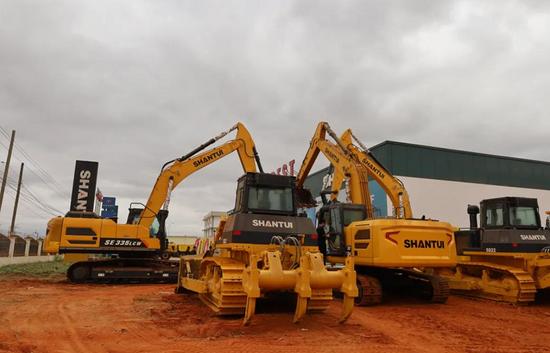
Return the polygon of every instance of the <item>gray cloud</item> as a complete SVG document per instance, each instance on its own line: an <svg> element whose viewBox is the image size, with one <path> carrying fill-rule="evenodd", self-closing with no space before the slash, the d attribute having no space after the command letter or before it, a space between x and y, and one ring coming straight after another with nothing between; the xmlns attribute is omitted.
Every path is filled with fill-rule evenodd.
<svg viewBox="0 0 550 353"><path fill-rule="evenodd" d="M243 1L234 3L178 1L149 2L141 1L0 1L0 127L17 130L17 142L64 187L63 193L50 189L32 173L25 174L25 183L35 194L60 210L67 210L75 159L89 159L101 162L99 184L105 194L118 196L121 211L133 200L145 202L162 163L179 156L240 120L251 129L267 171L291 159L301 162L317 121L328 120L337 131L351 127L369 146L388 139L537 159L550 160L550 153L545 144L550 126L547 118L550 75L546 67L550 59L550 12L546 1L279 1L267 2ZM231 209L236 179L241 173L237 156L228 156L225 160L189 178L174 193L169 224L171 233L200 233L202 215L212 209ZM19 216L21 231L43 231L48 216L36 216L25 204ZM8 196L0 214L0 232L6 229L13 201ZM5 158L6 149L0 145L0 160Z"/></svg>

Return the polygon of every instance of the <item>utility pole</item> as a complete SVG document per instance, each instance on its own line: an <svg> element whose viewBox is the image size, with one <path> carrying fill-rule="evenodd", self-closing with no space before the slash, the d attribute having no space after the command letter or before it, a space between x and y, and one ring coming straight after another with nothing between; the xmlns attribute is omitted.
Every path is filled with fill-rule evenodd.
<svg viewBox="0 0 550 353"><path fill-rule="evenodd" d="M0 210L1 210L5 188L7 182L9 170L9 166L11 158L14 143L15 137L15 130L12 130L11 138L8 153L7 159L6 160L3 178L0 190Z"/></svg>
<svg viewBox="0 0 550 353"><path fill-rule="evenodd" d="M14 208L12 218L10 230L10 236L14 236L14 229L18 204L22 182L24 163L21 163L20 171L19 176L17 191L16 195Z"/></svg>

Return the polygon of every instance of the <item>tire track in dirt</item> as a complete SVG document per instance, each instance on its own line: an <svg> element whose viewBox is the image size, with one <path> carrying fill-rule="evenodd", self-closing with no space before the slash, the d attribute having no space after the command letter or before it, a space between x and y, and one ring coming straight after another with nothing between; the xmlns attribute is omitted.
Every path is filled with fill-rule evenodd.
<svg viewBox="0 0 550 353"><path fill-rule="evenodd" d="M75 326L75 322L68 314L69 310L68 306L66 302L62 302L57 305L57 312L59 316L63 322L63 326L69 336L70 342L75 352L82 353L105 353L106 351L98 348L100 347L89 348L91 347L87 344L85 344L83 339Z"/></svg>

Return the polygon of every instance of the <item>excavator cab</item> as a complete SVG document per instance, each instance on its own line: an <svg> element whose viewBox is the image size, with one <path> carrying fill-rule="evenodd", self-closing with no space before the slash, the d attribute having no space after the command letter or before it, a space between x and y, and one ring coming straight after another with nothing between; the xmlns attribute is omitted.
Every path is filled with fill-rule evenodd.
<svg viewBox="0 0 550 353"><path fill-rule="evenodd" d="M324 205L320 210L318 214L318 223L324 220L328 228L328 234L329 234L327 250L327 255L332 256L345 256L352 244L346 244L346 240L344 229L353 222L360 221L366 219L366 209L365 205L348 203L335 202L331 202Z"/></svg>
<svg viewBox="0 0 550 353"><path fill-rule="evenodd" d="M150 227L149 233L151 238L158 238L161 242L161 250L165 250L168 245L167 235L166 233L165 222L168 216L168 210L159 210L155 218ZM134 207L134 203L132 203L129 209L128 216L126 224L138 224L143 212L144 208Z"/></svg>

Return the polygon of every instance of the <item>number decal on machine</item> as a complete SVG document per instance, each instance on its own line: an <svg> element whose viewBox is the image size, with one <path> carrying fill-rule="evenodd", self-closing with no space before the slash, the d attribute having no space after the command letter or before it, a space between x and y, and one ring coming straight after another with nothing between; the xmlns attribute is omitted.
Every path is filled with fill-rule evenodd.
<svg viewBox="0 0 550 353"><path fill-rule="evenodd" d="M129 238L123 239L105 238L101 238L101 246L116 247L143 247L143 243L141 240L137 239L127 239Z"/></svg>
<svg viewBox="0 0 550 353"><path fill-rule="evenodd" d="M485 248L486 252L494 253L498 252L496 250L496 248L486 248L486 250Z"/></svg>

